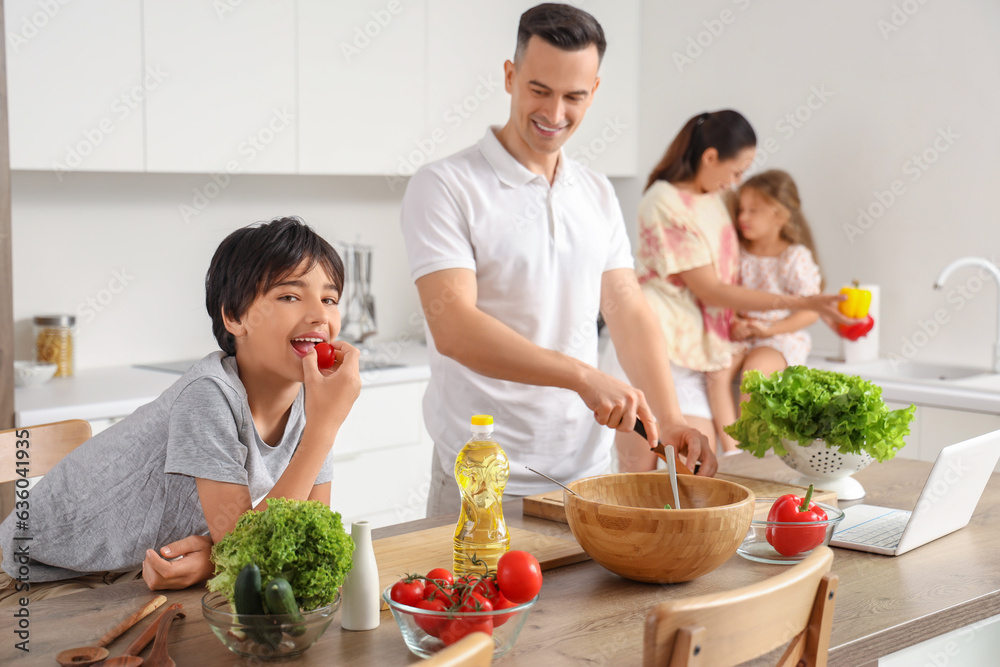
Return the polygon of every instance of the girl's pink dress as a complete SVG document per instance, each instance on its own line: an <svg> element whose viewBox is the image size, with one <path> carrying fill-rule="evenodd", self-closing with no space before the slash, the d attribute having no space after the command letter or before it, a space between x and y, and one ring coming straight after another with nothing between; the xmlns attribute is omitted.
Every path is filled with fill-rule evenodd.
<svg viewBox="0 0 1000 667"><path fill-rule="evenodd" d="M756 256L741 249L739 276L740 284L745 287L780 294L807 296L821 293L821 279L819 269L809 249L799 244L792 244L776 257ZM762 347L773 348L782 354L788 366L805 364L811 348L811 338L804 329L795 332L779 334L769 337L745 342L746 350ZM780 320L790 316L791 310L771 310L767 311L751 311L740 315L744 317L769 322Z"/></svg>

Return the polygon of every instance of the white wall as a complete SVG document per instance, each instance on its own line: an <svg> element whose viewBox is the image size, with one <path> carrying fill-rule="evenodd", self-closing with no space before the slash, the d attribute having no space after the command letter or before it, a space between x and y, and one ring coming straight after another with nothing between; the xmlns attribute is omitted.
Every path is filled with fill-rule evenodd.
<svg viewBox="0 0 1000 667"><path fill-rule="evenodd" d="M643 4L642 65L640 103L640 173L649 173L684 120L698 112L729 107L743 112L756 129L760 146L770 137L778 150L762 166L787 169L795 178L816 239L828 286L835 289L855 278L882 286L882 353L988 366L997 323L997 286L968 269L955 273L941 293L930 288L947 261L974 254L1000 261L1000 235L995 192L1000 143L1000 5L993 0L969 0L948 3L911 0L852 0L836 2L722 0L677 3L646 0ZM847 225L857 225L859 208L878 207L877 192L889 191L895 180L905 189L867 229L849 239ZM933 147L940 130L950 129L957 137L926 171L905 166L910 157ZM620 193L627 220L633 220L641 187L637 179ZM836 338L821 324L813 328L814 349L836 351ZM692 63L675 64L674 53L684 54L694 40ZM795 127L784 118L797 111L809 118ZM933 324L936 313L944 324L925 327L936 335L925 336L920 322ZM814 110L802 107L818 89L828 98L813 97ZM967 287L971 300L952 290Z"/></svg>
<svg viewBox="0 0 1000 667"><path fill-rule="evenodd" d="M78 313L77 368L197 358L216 348L204 302L204 276L215 248L228 233L244 225L282 215L298 214L328 240L358 241L374 246L373 287L380 330L390 335L423 331L411 324L420 316L417 295L410 278L397 218L402 189L392 192L384 178L367 177L269 176L237 175L200 214L185 222L179 206L191 206L195 188L204 192L210 176L197 175L72 173L61 183L49 172L15 172L13 177L14 305L18 358L31 357L31 316L49 312Z"/></svg>
<svg viewBox="0 0 1000 667"><path fill-rule="evenodd" d="M918 0L826 2L719 0L680 3L645 0L642 9L638 174L647 174L686 118L705 109L736 108L756 127L762 147L778 147L762 166L787 168L797 180L831 288L857 278L882 285L882 354L916 352L919 358L986 366L996 331L997 286L982 283L970 269L955 274L943 293L930 290L941 267L956 257L973 254L1000 260L1000 230L993 205L1000 119L1000 6L993 0L919 4ZM408 330L418 307L398 229L399 192L379 178L237 176L203 212L186 224L178 209L210 181L203 175L73 173L60 183L48 172L16 172L13 177L14 311L18 326L18 358L30 357L30 317L43 312L77 312L88 298L109 301L81 330L78 345L78 368L199 357L214 346L204 308L203 279L211 253L223 236L240 225L282 214L299 213L328 239L360 240L376 246L374 286L381 330L389 336ZM847 225L857 225L858 208L877 207L877 192L888 191L897 179L899 195L866 231L849 239ZM911 157L933 147L939 131L951 129L956 138L916 180L905 165ZM614 180L633 234L636 207L645 177ZM816 349L836 350L836 339L820 326L813 329ZM689 47L689 38L707 45L681 68L673 58ZM108 291L115 269L132 277L119 294ZM920 328L937 314L944 323L929 337ZM878 21L891 25L895 6L899 30L883 35ZM784 118L797 111L810 117L795 128ZM828 99L812 98L815 109L800 108L820 89ZM952 290L968 287L971 300Z"/></svg>

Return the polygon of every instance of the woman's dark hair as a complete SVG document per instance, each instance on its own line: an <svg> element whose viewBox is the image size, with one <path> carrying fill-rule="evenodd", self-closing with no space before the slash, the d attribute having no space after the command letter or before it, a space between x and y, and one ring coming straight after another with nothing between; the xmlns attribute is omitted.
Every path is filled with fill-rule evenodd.
<svg viewBox="0 0 1000 667"><path fill-rule="evenodd" d="M236 355L235 337L226 330L223 314L238 321L244 316L255 299L298 270L303 261L309 262L303 273L320 264L331 280L339 294L343 292L344 270L342 260L330 244L322 238L298 217L281 217L266 223L257 223L237 230L225 238L215 252L206 276L206 306L212 321L213 332L221 348L229 355Z"/></svg>
<svg viewBox="0 0 1000 667"><path fill-rule="evenodd" d="M546 3L535 6L522 14L519 22L514 63L520 62L531 36L536 35L548 43L566 51L579 51L593 44L597 47L600 63L606 50L606 40L602 27L590 13L569 5L556 3Z"/></svg>
<svg viewBox="0 0 1000 667"><path fill-rule="evenodd" d="M743 149L756 146L756 135L746 118L736 111L727 109L714 112L706 112L695 116L688 120L670 145L662 159L651 172L645 190L658 180L664 180L670 183L677 183L689 180L696 175L703 153L710 148L716 148L720 160L732 159Z"/></svg>

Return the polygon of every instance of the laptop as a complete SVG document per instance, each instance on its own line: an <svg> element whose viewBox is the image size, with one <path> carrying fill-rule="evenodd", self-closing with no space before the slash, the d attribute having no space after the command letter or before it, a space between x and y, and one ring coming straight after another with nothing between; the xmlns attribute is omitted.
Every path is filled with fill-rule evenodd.
<svg viewBox="0 0 1000 667"><path fill-rule="evenodd" d="M939 454L912 511L860 504L844 508L845 517L829 542L833 546L886 555L899 555L966 526L971 518L1000 457L1000 429L944 448Z"/></svg>

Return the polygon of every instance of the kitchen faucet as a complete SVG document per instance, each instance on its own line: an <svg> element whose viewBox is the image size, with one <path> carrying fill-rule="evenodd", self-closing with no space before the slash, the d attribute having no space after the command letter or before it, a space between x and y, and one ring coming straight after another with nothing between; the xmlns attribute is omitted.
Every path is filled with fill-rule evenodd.
<svg viewBox="0 0 1000 667"><path fill-rule="evenodd" d="M964 257L956 260L947 265L941 272L933 286L937 290L941 290L949 275L957 268L965 266L980 266L989 272L997 283L998 291L998 314L997 339L994 344L992 371L1000 374L1000 271L995 264L984 258L976 257Z"/></svg>

